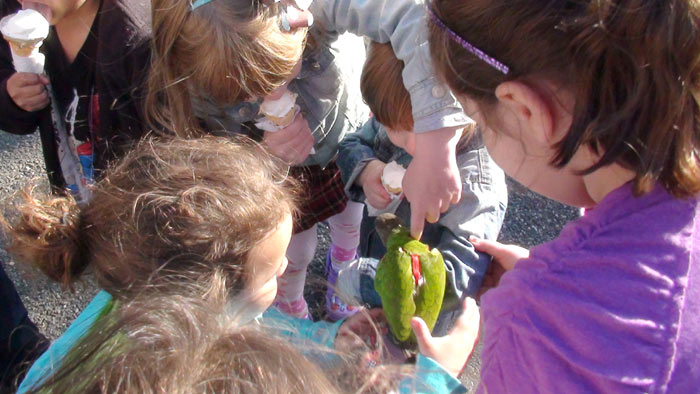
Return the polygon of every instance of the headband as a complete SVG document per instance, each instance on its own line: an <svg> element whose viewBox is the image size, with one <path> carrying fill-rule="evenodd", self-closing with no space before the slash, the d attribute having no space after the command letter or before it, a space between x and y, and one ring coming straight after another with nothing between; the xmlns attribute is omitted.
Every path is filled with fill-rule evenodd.
<svg viewBox="0 0 700 394"><path fill-rule="evenodd" d="M508 74L509 70L509 67L492 57L488 55L484 52L464 39L448 27L445 24L429 7L426 7L432 21L441 29L447 33L452 39L458 43L465 49L483 61L504 74Z"/></svg>

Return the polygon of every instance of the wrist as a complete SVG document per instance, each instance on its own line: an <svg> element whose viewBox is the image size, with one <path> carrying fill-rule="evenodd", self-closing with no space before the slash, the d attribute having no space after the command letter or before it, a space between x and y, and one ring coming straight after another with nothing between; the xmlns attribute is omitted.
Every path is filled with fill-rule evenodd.
<svg viewBox="0 0 700 394"><path fill-rule="evenodd" d="M415 157L429 158L434 161L437 158L448 157L456 152L456 147L462 135L460 127L448 127L425 133L415 135L416 142L415 153Z"/></svg>
<svg viewBox="0 0 700 394"><path fill-rule="evenodd" d="M377 159L372 159L366 163L364 168L357 177L355 182L358 186L363 187L367 180L367 178L372 176L378 166L384 164L383 162Z"/></svg>

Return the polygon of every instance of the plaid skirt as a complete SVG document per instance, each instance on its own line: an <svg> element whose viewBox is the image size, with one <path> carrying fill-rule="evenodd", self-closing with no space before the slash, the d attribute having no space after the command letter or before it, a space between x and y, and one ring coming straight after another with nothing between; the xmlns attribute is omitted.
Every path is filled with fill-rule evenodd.
<svg viewBox="0 0 700 394"><path fill-rule="evenodd" d="M344 190L344 184L341 178L340 171L334 160L324 168L316 165L301 167L292 167L289 174L300 182L302 193L299 213L294 219L293 233L297 233L309 229L315 224L339 213L345 209L348 199Z"/></svg>

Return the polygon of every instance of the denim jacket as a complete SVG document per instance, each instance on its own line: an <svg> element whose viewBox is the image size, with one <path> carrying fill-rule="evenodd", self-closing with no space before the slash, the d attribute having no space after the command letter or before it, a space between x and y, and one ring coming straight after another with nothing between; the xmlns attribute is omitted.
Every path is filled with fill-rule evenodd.
<svg viewBox="0 0 700 394"><path fill-rule="evenodd" d="M442 252L446 266L448 282L443 311L459 310L459 304L456 300L475 295L481 286L490 258L487 254L477 252L468 240L470 235L495 240L500 232L507 204L507 192L504 174L487 153L478 133L468 141L461 141L457 148L457 163L461 174L463 191L461 201L442 215L436 224L427 223L421 240ZM355 201L364 202L365 196L361 186L354 182L370 160L377 159L387 163L393 160L404 166L408 165L412 158L407 152L391 143L383 126L373 118L354 134L348 136L341 142L337 161L349 198ZM380 259L386 250L374 228L374 218L365 216L362 223L360 247L360 256ZM410 204L403 198L394 213L406 224L410 223Z"/></svg>
<svg viewBox="0 0 700 394"><path fill-rule="evenodd" d="M448 88L435 78L428 48L424 5L413 0L314 0L310 8L316 20L310 34L317 34L319 49L304 52L301 72L290 84L289 89L298 94L297 103L308 122L315 139L314 151L301 166L316 165L325 166L335 158L339 144L346 134L352 133L368 119L368 111L362 100L359 88L359 78L365 57L364 42L359 38L345 33L354 33L382 43L391 42L397 56L404 61L404 82L411 95L416 133L466 124L469 120ZM193 103L195 110L213 132L246 132L243 123L254 121L258 116L260 100L253 102L243 102L231 107L219 108L209 103L199 102Z"/></svg>

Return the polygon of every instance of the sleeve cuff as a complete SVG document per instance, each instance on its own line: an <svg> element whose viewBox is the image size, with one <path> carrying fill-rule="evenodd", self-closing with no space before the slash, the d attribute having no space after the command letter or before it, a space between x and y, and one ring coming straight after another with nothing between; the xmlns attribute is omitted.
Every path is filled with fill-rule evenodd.
<svg viewBox="0 0 700 394"><path fill-rule="evenodd" d="M358 202L364 202L365 197L363 190L359 185L355 184L355 182L366 166L371 160L375 160L375 157L369 157L362 160L356 165L347 181L345 185L345 191L347 196L352 200Z"/></svg>
<svg viewBox="0 0 700 394"><path fill-rule="evenodd" d="M411 378L407 378L402 381L399 388L400 393L466 393L467 389L461 382L452 376L440 365L434 360L419 354L417 358L415 376Z"/></svg>
<svg viewBox="0 0 700 394"><path fill-rule="evenodd" d="M435 76L434 68L429 61L430 57L428 43L423 43L417 51L420 55L413 62L407 63L403 71L404 83L408 88L413 109L414 127L414 132L419 133L450 127L463 126L473 121L464 113L462 107L446 85L440 82Z"/></svg>

